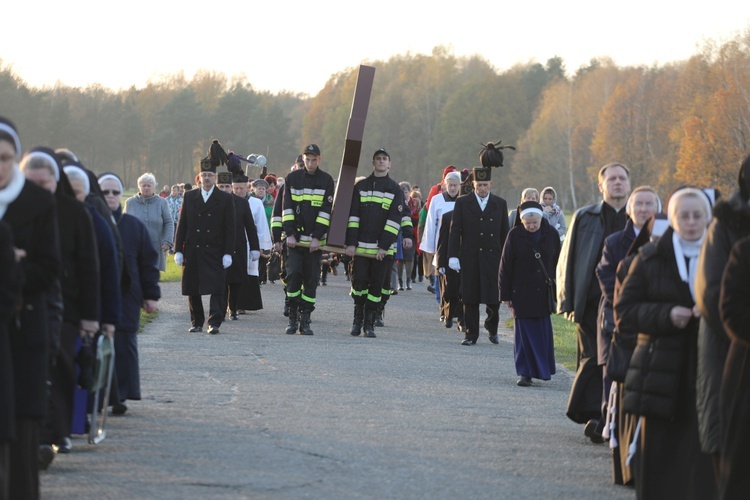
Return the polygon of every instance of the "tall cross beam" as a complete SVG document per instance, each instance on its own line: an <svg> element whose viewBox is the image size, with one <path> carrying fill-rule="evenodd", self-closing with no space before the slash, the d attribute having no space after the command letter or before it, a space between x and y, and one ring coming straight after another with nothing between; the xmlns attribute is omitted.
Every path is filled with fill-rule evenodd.
<svg viewBox="0 0 750 500"><path fill-rule="evenodd" d="M339 173L333 204L329 231L326 244L323 248L330 251L344 252L346 232L353 194L354 181L356 177L359 159L361 151L366 118L374 79L375 67L360 65L354 95L350 117L347 129L341 169Z"/></svg>

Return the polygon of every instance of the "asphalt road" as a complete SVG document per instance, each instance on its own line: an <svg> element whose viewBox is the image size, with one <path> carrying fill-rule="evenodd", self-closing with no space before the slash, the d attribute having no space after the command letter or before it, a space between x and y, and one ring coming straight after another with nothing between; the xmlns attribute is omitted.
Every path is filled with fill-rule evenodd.
<svg viewBox="0 0 750 500"><path fill-rule="evenodd" d="M264 309L223 324L219 335L188 333L187 299L179 295L179 283L164 283L159 317L139 336L143 401L128 402L129 410L123 417L110 417L107 438L98 445L88 445L83 437L74 438L74 453L58 456L41 478L43 498L554 498L558 499L633 498L633 489L612 485L610 452L606 445L591 444L581 428L563 415L573 374L561 367L550 382L535 381L531 388L516 387L511 330L501 325L501 344L492 346L484 333L477 346L462 347L457 329L447 330L439 323L436 302L422 283L391 298L376 339L349 336L353 303L348 295L349 283L341 276L330 276L328 286L318 288L318 305L313 317L314 336L284 335L286 320L281 314L283 298L280 282L262 286Z"/></svg>

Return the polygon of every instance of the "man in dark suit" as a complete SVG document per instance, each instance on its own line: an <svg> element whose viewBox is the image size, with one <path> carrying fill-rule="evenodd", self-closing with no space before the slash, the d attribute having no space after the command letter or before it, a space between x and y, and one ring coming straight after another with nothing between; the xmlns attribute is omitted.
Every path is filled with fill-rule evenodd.
<svg viewBox="0 0 750 500"><path fill-rule="evenodd" d="M458 198L454 207L448 243L448 266L460 274L465 327L462 345L471 346L477 343L479 332L479 303L485 304L487 316L484 325L489 333L489 340L496 345L499 341L497 333L499 300L498 291L498 272L502 251L509 228L507 203L504 199L490 193L491 185L491 168L475 167L473 171L473 179L474 192Z"/></svg>
<svg viewBox="0 0 750 500"><path fill-rule="evenodd" d="M235 245L232 257L232 264L226 271L226 287L223 302L223 311L229 306L229 319L235 321L239 319L238 313L241 288L248 283L248 253L254 262L260 258L260 249L257 229L249 205L248 200L233 193L233 180L231 173L227 172L219 172L217 176L217 186L221 191L231 194L234 203L235 217ZM235 182L247 184L247 177L241 174L234 179ZM250 251L248 252L248 242Z"/></svg>
<svg viewBox="0 0 750 500"><path fill-rule="evenodd" d="M205 320L201 295L211 295L208 323L208 333L217 335L224 317L225 309L223 297L226 284L226 270L232 263L235 239L235 211L232 196L216 188L216 171L209 161L202 161L201 166L201 188L186 192L179 218L175 239L175 262L183 267L182 280L182 294L187 296L191 319L190 332L200 332Z"/></svg>

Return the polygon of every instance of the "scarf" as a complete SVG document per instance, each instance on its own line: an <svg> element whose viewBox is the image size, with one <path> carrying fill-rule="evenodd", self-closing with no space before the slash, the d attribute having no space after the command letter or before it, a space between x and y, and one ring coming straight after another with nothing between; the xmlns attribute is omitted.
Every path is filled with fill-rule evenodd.
<svg viewBox="0 0 750 500"><path fill-rule="evenodd" d="M698 258L705 233L697 241L686 241L681 238L675 230L672 236L672 240L677 266L681 279L689 285L690 291L695 302L695 291L694 287ZM686 260L687 258L689 261L689 266Z"/></svg>
<svg viewBox="0 0 750 500"><path fill-rule="evenodd" d="M23 188L25 183L25 177L19 168L18 164L14 164L13 169L13 177L5 188L0 189L0 220L2 220L6 212L9 205L17 199Z"/></svg>

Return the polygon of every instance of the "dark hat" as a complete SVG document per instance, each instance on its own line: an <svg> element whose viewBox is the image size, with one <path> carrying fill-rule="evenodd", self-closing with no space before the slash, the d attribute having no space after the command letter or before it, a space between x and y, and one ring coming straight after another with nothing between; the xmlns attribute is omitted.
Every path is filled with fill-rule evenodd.
<svg viewBox="0 0 750 500"><path fill-rule="evenodd" d="M231 184L232 182L232 174L229 172L219 172L217 175L217 184Z"/></svg>
<svg viewBox="0 0 750 500"><path fill-rule="evenodd" d="M311 144L307 146L306 146L302 154L309 154L318 156L322 156L319 148L316 144Z"/></svg>
<svg viewBox="0 0 750 500"><path fill-rule="evenodd" d="M390 160L390 155L386 149L384 148L380 148L374 152L373 156L373 160L375 159L375 155L376 156L379 154L385 154Z"/></svg>
<svg viewBox="0 0 750 500"><path fill-rule="evenodd" d="M297 165L301 165L304 166L304 162L303 155L299 154L295 162Z"/></svg>
<svg viewBox="0 0 750 500"><path fill-rule="evenodd" d="M212 172L216 173L216 166L212 165L211 161L209 157L206 157L201 160L200 167L201 172Z"/></svg>
<svg viewBox="0 0 750 500"><path fill-rule="evenodd" d="M491 168L487 167L474 167L472 170L474 181L482 182L483 181L491 181Z"/></svg>
<svg viewBox="0 0 750 500"><path fill-rule="evenodd" d="M184 189L187 191L192 190L192 184L188 182L187 182L185 183L184 184Z"/></svg>
<svg viewBox="0 0 750 500"><path fill-rule="evenodd" d="M269 184L263 179L257 179L252 182L252 186L255 187L261 187L268 188Z"/></svg>
<svg viewBox="0 0 750 500"><path fill-rule="evenodd" d="M248 182L248 178L245 174L234 175L232 182L235 183L246 183Z"/></svg>

